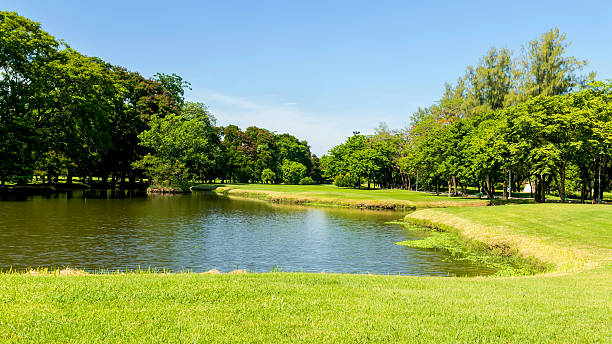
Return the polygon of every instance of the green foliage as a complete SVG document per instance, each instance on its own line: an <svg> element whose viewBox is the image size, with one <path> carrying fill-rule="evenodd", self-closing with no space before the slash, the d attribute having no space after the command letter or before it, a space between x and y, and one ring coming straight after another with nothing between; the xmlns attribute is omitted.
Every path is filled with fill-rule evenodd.
<svg viewBox="0 0 612 344"><path fill-rule="evenodd" d="M428 236L423 239L398 242L396 244L408 247L423 249L430 249L448 252L453 258L453 260L459 261L464 260L487 266L496 270L495 276L517 276L532 275L542 271L536 267L526 263L518 264L503 256L492 254L485 248L476 246L482 246L475 243L467 242L454 233L431 231ZM409 228L414 225L407 225Z"/></svg>
<svg viewBox="0 0 612 344"><path fill-rule="evenodd" d="M135 164L137 167L145 169L152 180L154 184L177 186L183 186L190 180L198 178L208 174L215 166L217 158L220 154L220 148L218 144L217 130L213 125L215 120L207 111L203 104L187 102L183 107L182 115L168 115L162 118L154 114L149 123L150 129L143 132L138 136L141 141L141 145L153 151Z"/></svg>
<svg viewBox="0 0 612 344"><path fill-rule="evenodd" d="M266 184L275 182L276 174L275 172L268 168L267 168L262 171L262 175L261 177L262 183Z"/></svg>
<svg viewBox="0 0 612 344"><path fill-rule="evenodd" d="M243 131L235 125L230 125L223 129L223 144L226 167L225 174L219 175L232 181L247 182L256 182L260 181L266 183L272 180L262 180L264 170L268 169L275 173L274 181L283 178L283 162L287 160L299 163L304 166L313 179L321 179L321 172L316 156L311 155L310 149L306 141L300 141L290 134L276 134L268 130L252 126ZM300 182L299 178L292 183Z"/></svg>
<svg viewBox="0 0 612 344"><path fill-rule="evenodd" d="M331 149L328 156L323 158L321 162L326 175L330 177L333 176L336 185L347 186L360 187L360 180L366 180L368 183L373 182L382 184L387 182L393 173L394 160L399 139L397 135L389 132L384 131L378 134L370 136L356 135L347 138L346 142Z"/></svg>
<svg viewBox="0 0 612 344"><path fill-rule="evenodd" d="M161 73L156 73L153 80L159 82L163 87L171 96L174 102L178 107L183 106L184 102L184 92L185 88L190 89L190 82L184 81L182 77L176 74L169 75Z"/></svg>
<svg viewBox="0 0 612 344"><path fill-rule="evenodd" d="M317 183L309 176L307 176L302 178L301 178L299 182L300 185L313 185Z"/></svg>
<svg viewBox="0 0 612 344"><path fill-rule="evenodd" d="M511 53L505 49L501 49L491 48L486 56L481 59L480 63L476 68L468 67L467 78L471 84L470 97L474 107L481 107L481 110L476 110L476 112L480 112L484 110L494 110L502 108L507 101L507 97L510 92L512 85L512 66Z"/></svg>
<svg viewBox="0 0 612 344"><path fill-rule="evenodd" d="M519 61L521 69L517 71L521 81L517 84L519 95L523 98L541 95L548 96L563 94L584 83L585 81L593 78L594 74L587 77L576 74L576 72L582 70L589 62L585 60L579 60L572 56L564 56L570 43L565 42L566 37L565 33L561 33L557 27L546 32L537 40L530 41L524 49L524 53L522 57Z"/></svg>
<svg viewBox="0 0 612 344"><path fill-rule="evenodd" d="M284 160L282 166L282 178L284 183L289 184L298 184L302 178L304 178L307 172L306 168L303 164L288 160Z"/></svg>
<svg viewBox="0 0 612 344"><path fill-rule="evenodd" d="M356 187L360 182L359 178L353 176L352 177L350 173L345 173L347 174L338 174L334 179L334 185L340 187Z"/></svg>
<svg viewBox="0 0 612 344"><path fill-rule="evenodd" d="M140 160L135 162L135 166L144 170L145 170L151 181L152 186L156 187L177 188L185 191L189 190L190 182L192 177L189 173L185 163L177 160L173 161L156 156L149 153Z"/></svg>
<svg viewBox="0 0 612 344"><path fill-rule="evenodd" d="M34 162L36 157L33 153L41 139L41 135L36 129L36 118L38 114L34 104L47 105L48 94L52 92L53 87L49 82L47 74L43 74L45 69L45 65L54 59L60 46L59 42L41 29L40 24L20 16L13 12L0 11L0 178L2 185L7 181L11 181L23 183L32 175Z"/></svg>

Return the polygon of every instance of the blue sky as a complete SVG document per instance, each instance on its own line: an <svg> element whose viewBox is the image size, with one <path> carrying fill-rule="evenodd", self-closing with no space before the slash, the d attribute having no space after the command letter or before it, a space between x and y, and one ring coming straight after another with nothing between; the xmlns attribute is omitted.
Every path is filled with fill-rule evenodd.
<svg viewBox="0 0 612 344"><path fill-rule="evenodd" d="M393 128L405 127L411 113L421 106L428 106L440 98L444 82L454 82L469 64L474 64L492 46L508 48L519 54L522 44L537 37L550 28L559 27L573 43L569 50L570 54L590 61L589 70L596 71L599 79L612 79L612 1L517 1L507 2L485 1L215 1L70 1L0 0L0 9L15 11L42 24L44 29L86 55L95 56L149 76L158 72L179 74L192 83L193 90L186 94L189 100L206 102L221 125L236 124L244 128L253 124L279 132L288 132L308 140L314 152L321 155L356 130L367 133L383 121Z"/></svg>

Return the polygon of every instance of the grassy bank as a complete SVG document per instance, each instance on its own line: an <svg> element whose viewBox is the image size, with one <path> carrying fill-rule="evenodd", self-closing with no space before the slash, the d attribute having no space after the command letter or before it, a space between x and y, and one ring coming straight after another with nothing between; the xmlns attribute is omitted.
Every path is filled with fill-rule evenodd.
<svg viewBox="0 0 612 344"><path fill-rule="evenodd" d="M488 200L481 199L439 196L427 193L402 190L375 190L340 188L333 185L284 185L250 184L204 185L192 187L193 190L200 190L213 191L230 196L251 197L266 200L272 202L302 204L339 206L378 209L408 209L432 207L449 207L478 206L488 205Z"/></svg>
<svg viewBox="0 0 612 344"><path fill-rule="evenodd" d="M407 221L457 233L463 237L483 243L493 250L503 255L517 254L553 266L554 271L567 272L607 265L612 261L612 207L603 205L555 204L531 204L527 205L511 205L465 209L461 208L427 209L417 211L406 216Z"/></svg>

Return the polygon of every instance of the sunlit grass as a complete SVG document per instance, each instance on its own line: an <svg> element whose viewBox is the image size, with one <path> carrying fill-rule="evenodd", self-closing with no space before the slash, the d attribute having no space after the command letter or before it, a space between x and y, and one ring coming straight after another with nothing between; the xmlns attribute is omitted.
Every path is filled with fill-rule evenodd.
<svg viewBox="0 0 612 344"><path fill-rule="evenodd" d="M606 205L554 204L531 204L529 205L511 205L490 207L468 208L425 209L406 215L409 221L438 227L454 231L468 238L477 240L493 247L514 249L526 257L532 257L543 262L553 264L560 270L567 271L589 267L604 265L612 261L612 207Z"/></svg>
<svg viewBox="0 0 612 344"><path fill-rule="evenodd" d="M274 202L344 206L351 207L387 209L400 209L424 207L472 206L488 205L489 201L472 198L448 197L442 194L438 196L428 193L394 189L364 189L340 188L333 185L283 185L255 184L230 184L226 185L201 185L193 190L208 190L230 195L265 199Z"/></svg>
<svg viewBox="0 0 612 344"><path fill-rule="evenodd" d="M283 273L229 275L183 274L141 274L73 276L28 276L13 274L0 276L0 343L38 342L127 343L254 342L368 343L373 342L458 342L473 343L496 342L533 343L537 342L572 343L607 342L610 337L610 317L612 285L608 282L611 271L607 268L560 276L545 276L518 278L445 278Z"/></svg>

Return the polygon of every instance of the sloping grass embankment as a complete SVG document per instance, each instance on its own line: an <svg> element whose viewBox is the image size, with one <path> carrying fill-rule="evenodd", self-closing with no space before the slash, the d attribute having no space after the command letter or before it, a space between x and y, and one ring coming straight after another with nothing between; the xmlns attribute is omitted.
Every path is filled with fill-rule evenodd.
<svg viewBox="0 0 612 344"><path fill-rule="evenodd" d="M612 260L612 207L600 205L556 204L532 204L528 205L512 205L466 209L462 208L424 209L406 215L405 221L456 233L465 239L472 240L485 244L489 249L501 255L517 254L551 266L554 272L568 272L608 265Z"/></svg>
<svg viewBox="0 0 612 344"><path fill-rule="evenodd" d="M319 205L377 209L393 209L397 210L434 207L449 207L484 206L489 204L489 200L469 198L438 196L427 193L393 189L376 190L341 188L332 185L292 185L246 184L210 185L204 184L191 188L197 191L213 191L220 194L231 196L256 198L272 202L311 205Z"/></svg>

